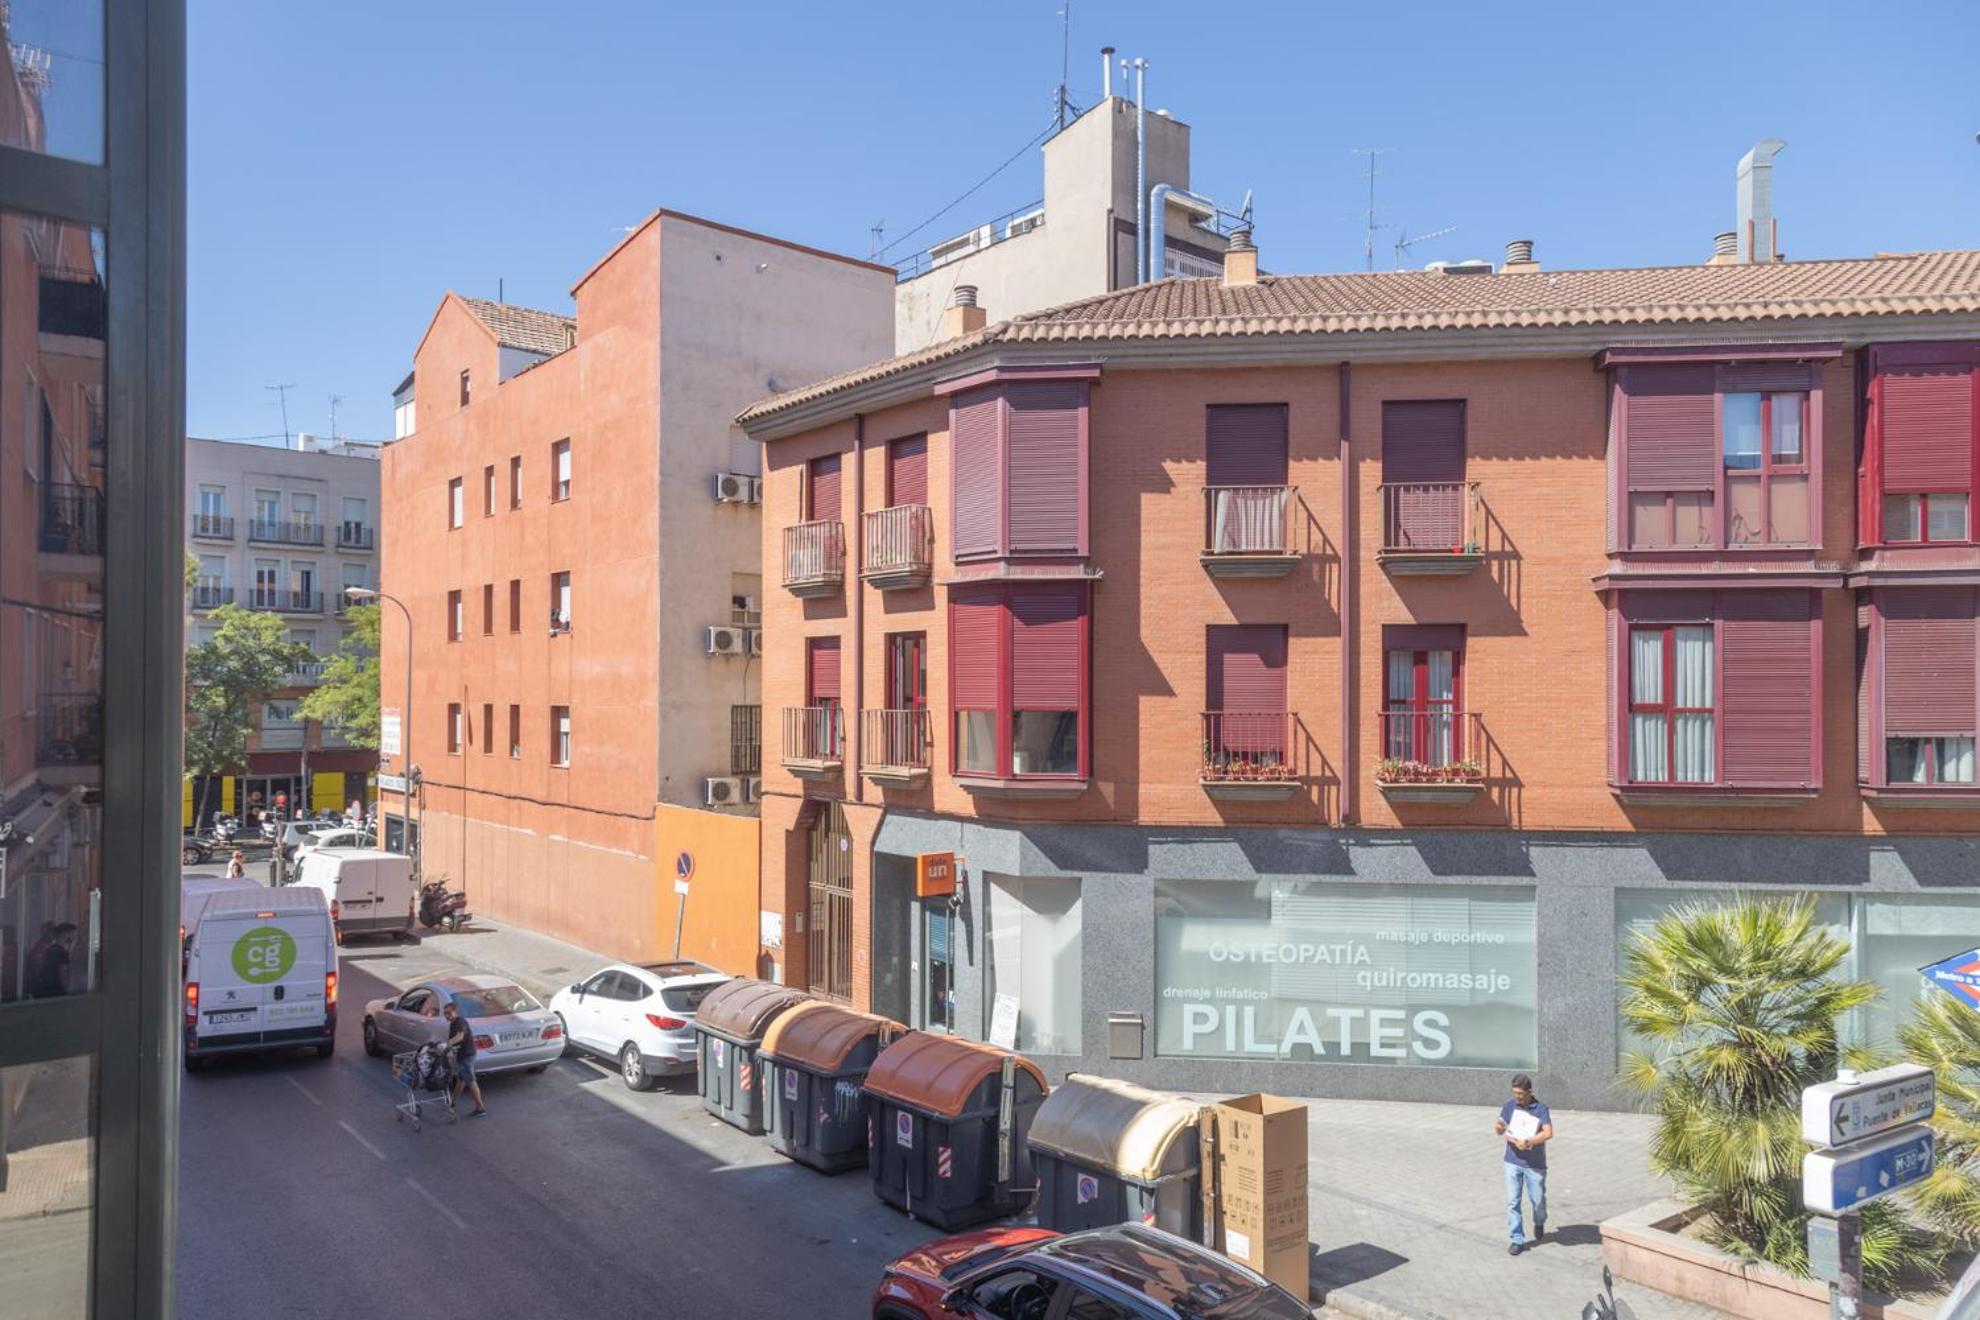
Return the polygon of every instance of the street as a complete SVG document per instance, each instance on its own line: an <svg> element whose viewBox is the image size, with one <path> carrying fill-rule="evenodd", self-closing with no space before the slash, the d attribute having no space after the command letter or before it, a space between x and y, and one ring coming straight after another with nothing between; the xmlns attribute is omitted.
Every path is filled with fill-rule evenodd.
<svg viewBox="0 0 1980 1320"><path fill-rule="evenodd" d="M338 1051L329 1061L304 1053L224 1059L184 1079L177 1289L180 1316L200 1320L256 1315L450 1317L624 1315L862 1316L884 1261L935 1233L879 1204L860 1171L830 1179L792 1163L705 1113L689 1079L635 1095L607 1068L567 1057L539 1076L522 1073L483 1080L490 1116L449 1126L443 1115L418 1133L395 1118L388 1062L365 1057L359 1037L363 1005L412 980L464 970L445 950L473 933L410 943L356 941L343 951Z"/></svg>

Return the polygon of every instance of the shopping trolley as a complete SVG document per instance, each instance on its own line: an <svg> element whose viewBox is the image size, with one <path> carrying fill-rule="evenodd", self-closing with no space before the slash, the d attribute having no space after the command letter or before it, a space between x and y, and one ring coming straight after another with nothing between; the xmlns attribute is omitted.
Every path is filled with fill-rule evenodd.
<svg viewBox="0 0 1980 1320"><path fill-rule="evenodd" d="M434 1105L445 1109L449 1123L457 1121L453 1091L458 1075L458 1066L453 1048L427 1044L417 1050L391 1055L392 1078L404 1089L404 1099L395 1104L395 1121L411 1118L414 1131L421 1130L423 1109Z"/></svg>

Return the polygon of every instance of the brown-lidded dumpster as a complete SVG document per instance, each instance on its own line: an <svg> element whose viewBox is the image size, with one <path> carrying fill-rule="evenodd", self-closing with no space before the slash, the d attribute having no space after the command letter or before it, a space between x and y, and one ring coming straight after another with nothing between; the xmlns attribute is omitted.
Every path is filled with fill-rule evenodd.
<svg viewBox="0 0 1980 1320"><path fill-rule="evenodd" d="M699 1091L706 1109L750 1135L763 1134L763 1082L756 1055L766 1030L777 1017L810 998L803 992L776 984L744 978L722 984L705 996L697 1010L694 1025L697 1038Z"/></svg>
<svg viewBox="0 0 1980 1320"><path fill-rule="evenodd" d="M772 1021L758 1050L767 1090L765 1104L769 1145L784 1155L823 1172L838 1172L866 1164L866 1122L862 1085L877 1054L908 1029L898 1022L815 999L795 1006Z"/></svg>
<svg viewBox="0 0 1980 1320"><path fill-rule="evenodd" d="M1048 1089L1044 1075L1032 1061L986 1044L922 1032L909 1032L882 1050L866 1077L868 1166L876 1195L922 1221L951 1230L1023 1211L1037 1189L1025 1136Z"/></svg>
<svg viewBox="0 0 1980 1320"><path fill-rule="evenodd" d="M1114 1079L1072 1074L1045 1099L1027 1136L1039 1184L1038 1221L1041 1226L1066 1232L1131 1222L1149 1224L1195 1242L1201 1239L1199 1104Z"/></svg>

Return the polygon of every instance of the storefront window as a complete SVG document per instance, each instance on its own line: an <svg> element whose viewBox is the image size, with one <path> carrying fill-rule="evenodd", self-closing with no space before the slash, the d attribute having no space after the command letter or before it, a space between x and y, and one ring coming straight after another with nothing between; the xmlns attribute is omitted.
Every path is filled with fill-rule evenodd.
<svg viewBox="0 0 1980 1320"><path fill-rule="evenodd" d="M947 899L925 904L924 946L926 950L923 992L923 1029L945 1032L954 1031L955 992L954 987L952 939L955 924L952 910Z"/></svg>
<svg viewBox="0 0 1980 1320"><path fill-rule="evenodd" d="M1018 1006L1017 1050L1022 1053L1079 1054L1081 1047L1081 898L1079 878L989 876L988 979L985 996L986 1034L999 995L1014 996Z"/></svg>
<svg viewBox="0 0 1980 1320"><path fill-rule="evenodd" d="M1535 892L1529 887L1388 886L1307 881L1156 881L1156 1054L1165 1056L1457 1066L1530 1067L1537 1063Z"/></svg>

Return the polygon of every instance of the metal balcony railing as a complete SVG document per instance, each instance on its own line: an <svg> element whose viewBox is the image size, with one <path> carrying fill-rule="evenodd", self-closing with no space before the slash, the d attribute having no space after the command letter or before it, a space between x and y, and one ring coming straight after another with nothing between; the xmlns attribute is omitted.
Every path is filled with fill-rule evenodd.
<svg viewBox="0 0 1980 1320"><path fill-rule="evenodd" d="M191 535L196 539L231 541L235 538L235 519L229 515L197 512L191 515Z"/></svg>
<svg viewBox="0 0 1980 1320"><path fill-rule="evenodd" d="M869 578L903 579L926 576L932 569L933 547L933 522L931 508L923 503L895 506L863 514L864 554L862 573Z"/></svg>
<svg viewBox="0 0 1980 1320"><path fill-rule="evenodd" d="M324 597L322 593L302 590L266 588L256 587L249 595L247 605L250 609L275 612L321 614L324 609Z"/></svg>
<svg viewBox="0 0 1980 1320"><path fill-rule="evenodd" d="M1376 777L1382 783L1472 784L1482 781L1483 734L1479 715L1457 709L1434 708L1384 711L1379 714L1381 729L1379 744L1381 760Z"/></svg>
<svg viewBox="0 0 1980 1320"><path fill-rule="evenodd" d="M1293 755L1296 714L1292 712L1202 712L1202 763L1199 777L1206 782L1288 782L1298 778Z"/></svg>
<svg viewBox="0 0 1980 1320"><path fill-rule="evenodd" d="M843 761L844 733L844 709L835 705L783 709L783 758L784 762L831 763Z"/></svg>
<svg viewBox="0 0 1980 1320"><path fill-rule="evenodd" d="M1213 555L1285 555L1293 552L1290 520L1293 488L1289 486L1213 486L1205 488L1205 553Z"/></svg>
<svg viewBox="0 0 1980 1320"><path fill-rule="evenodd" d="M927 769L932 744L930 712L925 708L871 709L863 713L862 759L867 767L905 769Z"/></svg>
<svg viewBox="0 0 1980 1320"><path fill-rule="evenodd" d="M963 233L935 243L895 263L897 282L913 279L935 268L1043 226L1045 222L1044 201L1034 201Z"/></svg>
<svg viewBox="0 0 1980 1320"><path fill-rule="evenodd" d="M191 604L193 609L211 609L234 603L235 593L233 588L214 582L201 581L195 584L191 598Z"/></svg>
<svg viewBox="0 0 1980 1320"><path fill-rule="evenodd" d="M1478 554L1483 540L1482 513L1478 480L1450 482L1381 484L1383 555Z"/></svg>
<svg viewBox="0 0 1980 1320"><path fill-rule="evenodd" d="M38 696L36 714L36 752L38 766L52 766L86 764L100 760L102 755L102 697L96 693L45 693Z"/></svg>
<svg viewBox="0 0 1980 1320"><path fill-rule="evenodd" d="M845 557L843 524L836 520L799 523L786 527L784 534L784 585L794 591L835 587L843 581Z"/></svg>
<svg viewBox="0 0 1980 1320"><path fill-rule="evenodd" d="M49 483L43 487L38 546L43 553L97 556L103 555L104 502L103 491L93 486L70 483Z"/></svg>
<svg viewBox="0 0 1980 1320"><path fill-rule="evenodd" d="M376 548L376 529L362 523L351 521L345 521L338 524L337 545L339 549L368 551Z"/></svg>
<svg viewBox="0 0 1980 1320"><path fill-rule="evenodd" d="M276 544L323 547L325 538L323 524L314 521L270 520L255 518L250 523L249 540Z"/></svg>
<svg viewBox="0 0 1980 1320"><path fill-rule="evenodd" d="M285 677L285 686L308 686L320 683L324 676L328 662L320 661L311 661L292 666Z"/></svg>

